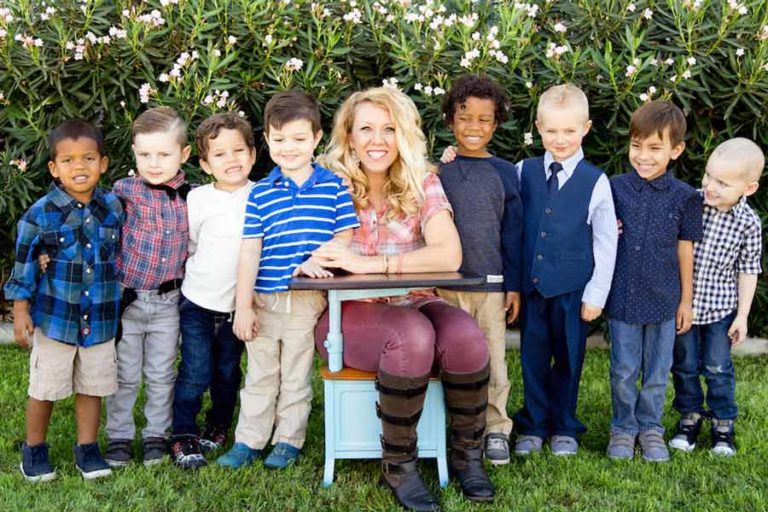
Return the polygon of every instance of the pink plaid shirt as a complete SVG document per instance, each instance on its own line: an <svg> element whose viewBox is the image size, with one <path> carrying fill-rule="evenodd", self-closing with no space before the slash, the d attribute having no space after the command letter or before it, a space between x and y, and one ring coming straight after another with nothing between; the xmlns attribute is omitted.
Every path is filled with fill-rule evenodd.
<svg viewBox="0 0 768 512"><path fill-rule="evenodd" d="M406 217L401 217L384 222L388 207L378 213L371 205L357 212L361 223L359 228L354 229L351 247L356 253L367 256L380 255L396 255L409 252L425 246L423 231L426 224L436 214L444 210L452 214L452 208L446 196L437 174L429 172L424 181L424 188L426 199L417 213ZM413 292L406 297L385 301L399 305L421 306L436 299L433 289ZM390 271L396 271L396 258L390 258Z"/></svg>
<svg viewBox="0 0 768 512"><path fill-rule="evenodd" d="M188 244L189 233L186 201L177 195L172 201L164 190L150 188L140 177L131 177L116 181L112 192L121 199L125 206L126 219L122 229L121 249L117 259L118 270L122 273L122 285L139 290L156 290L163 282L183 277ZM180 172L165 184L176 190L186 182L184 173Z"/></svg>

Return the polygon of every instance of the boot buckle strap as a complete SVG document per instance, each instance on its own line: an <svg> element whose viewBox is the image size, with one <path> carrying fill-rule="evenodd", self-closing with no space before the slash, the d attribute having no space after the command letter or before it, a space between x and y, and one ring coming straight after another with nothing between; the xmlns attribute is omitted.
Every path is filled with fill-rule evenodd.
<svg viewBox="0 0 768 512"><path fill-rule="evenodd" d="M486 385L490 381L490 376L487 376L478 381L470 382L452 382L448 380L443 379L442 383L445 388L461 390L476 390L480 389Z"/></svg>
<svg viewBox="0 0 768 512"><path fill-rule="evenodd" d="M418 442L414 441L406 445L390 443L386 441L382 434L380 437L380 441L383 451L409 454L407 453L415 453L417 449L417 443Z"/></svg>
<svg viewBox="0 0 768 512"><path fill-rule="evenodd" d="M410 398L420 395L426 392L428 387L428 382L423 385L416 388L402 389L393 388L386 386L380 382L377 375L374 381L375 389L380 393L393 396L398 396Z"/></svg>
<svg viewBox="0 0 768 512"><path fill-rule="evenodd" d="M376 402L376 411L377 417L386 422L393 425L404 426L409 426L417 423L419 420L422 413L422 410L417 411L414 415L407 417L403 417L390 415L381 411L381 408L379 402Z"/></svg>
<svg viewBox="0 0 768 512"><path fill-rule="evenodd" d="M410 461L394 463L386 461L382 461L382 471L384 474L401 475L406 473L410 473L418 471L417 461L415 459Z"/></svg>
<svg viewBox="0 0 768 512"><path fill-rule="evenodd" d="M488 404L487 400L481 404L475 407L463 407L447 405L447 412L460 415L474 415L479 414L486 411Z"/></svg>
<svg viewBox="0 0 768 512"><path fill-rule="evenodd" d="M483 427L476 430L472 429L463 429L451 428L451 435L457 438L467 440L477 440L482 438L485 432L485 428Z"/></svg>

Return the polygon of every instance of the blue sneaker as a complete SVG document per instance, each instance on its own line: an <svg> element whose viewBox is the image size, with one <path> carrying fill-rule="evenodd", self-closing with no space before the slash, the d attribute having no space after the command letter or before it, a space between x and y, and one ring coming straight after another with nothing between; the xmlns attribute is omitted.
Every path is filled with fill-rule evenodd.
<svg viewBox="0 0 768 512"><path fill-rule="evenodd" d="M33 446L28 446L25 441L22 446L22 461L20 469L25 479L32 482L52 481L56 476L55 471L49 463L48 451L48 447L47 443L43 443Z"/></svg>
<svg viewBox="0 0 768 512"><path fill-rule="evenodd" d="M216 459L216 463L222 466L237 469L250 464L256 459L261 456L262 451L260 450L253 449L244 444L245 443L236 442L228 452Z"/></svg>
<svg viewBox="0 0 768 512"><path fill-rule="evenodd" d="M82 475L84 479L89 480L110 476L112 472L109 466L102 457L97 443L93 443L82 445L75 445L74 450L76 466Z"/></svg>
<svg viewBox="0 0 768 512"><path fill-rule="evenodd" d="M279 442L274 447L264 462L264 466L271 469L283 469L295 463L298 458L301 450L287 443Z"/></svg>

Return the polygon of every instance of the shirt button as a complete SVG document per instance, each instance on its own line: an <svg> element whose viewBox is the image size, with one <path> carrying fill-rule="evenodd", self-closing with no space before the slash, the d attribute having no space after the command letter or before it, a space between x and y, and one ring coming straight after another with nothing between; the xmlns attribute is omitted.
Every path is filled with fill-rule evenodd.
<svg viewBox="0 0 768 512"><path fill-rule="evenodd" d="M87 336L90 332L90 329L86 327L87 328L84 328L82 332L83 332L83 334Z"/></svg>
<svg viewBox="0 0 768 512"><path fill-rule="evenodd" d="M546 208L545 211L546 214L550 214L552 213L552 209L550 208Z"/></svg>
<svg viewBox="0 0 768 512"><path fill-rule="evenodd" d="M540 234L541 238L545 238L547 235L547 233L545 232L541 232Z"/></svg>
<svg viewBox="0 0 768 512"><path fill-rule="evenodd" d="M90 291L86 290L83 292L85 296L89 296L89 292Z"/></svg>
<svg viewBox="0 0 768 512"><path fill-rule="evenodd" d="M82 209L84 206L83 204L78 202L77 205L77 207Z"/></svg>
<svg viewBox="0 0 768 512"><path fill-rule="evenodd" d="M65 237L60 237L59 240L59 242L63 243L65 239L63 238Z"/></svg>
<svg viewBox="0 0 768 512"><path fill-rule="evenodd" d="M91 217L87 217L85 220L85 223L89 223L91 219Z"/></svg>
<svg viewBox="0 0 768 512"><path fill-rule="evenodd" d="M84 314L83 316L83 320L88 320L88 314Z"/></svg>
<svg viewBox="0 0 768 512"><path fill-rule="evenodd" d="M539 278L533 278L532 280L533 284L538 284L540 282Z"/></svg>
<svg viewBox="0 0 768 512"><path fill-rule="evenodd" d="M540 255L537 255L537 260L541 261L542 259L543 261L544 257L542 254L538 254Z"/></svg>
<svg viewBox="0 0 768 512"><path fill-rule="evenodd" d="M85 271L86 273L90 274L92 270L90 269L92 268L86 268Z"/></svg>
<svg viewBox="0 0 768 512"><path fill-rule="evenodd" d="M636 247L635 245L635 250L638 251L640 251L641 248L638 244Z"/></svg>
<svg viewBox="0 0 768 512"><path fill-rule="evenodd" d="M92 246L90 243L87 243L86 246L86 248L90 249Z"/></svg>
<svg viewBox="0 0 768 512"><path fill-rule="evenodd" d="M170 230L166 230L165 233L166 235L170 234Z"/></svg>
<svg viewBox="0 0 768 512"><path fill-rule="evenodd" d="M167 259L165 258L161 258L161 260L162 262L166 262Z"/></svg>

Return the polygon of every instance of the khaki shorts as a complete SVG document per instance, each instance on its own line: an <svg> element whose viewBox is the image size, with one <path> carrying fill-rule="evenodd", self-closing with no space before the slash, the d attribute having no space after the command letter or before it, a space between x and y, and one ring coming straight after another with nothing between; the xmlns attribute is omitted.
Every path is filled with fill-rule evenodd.
<svg viewBox="0 0 768 512"><path fill-rule="evenodd" d="M34 399L44 401L52 401L64 399L74 394L103 397L113 394L117 391L117 364L114 339L94 346L85 348L56 341L47 337L39 328L35 328L33 335L33 345L30 356L29 396Z"/></svg>

